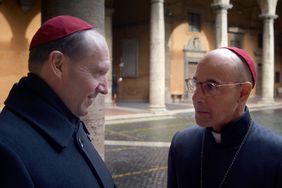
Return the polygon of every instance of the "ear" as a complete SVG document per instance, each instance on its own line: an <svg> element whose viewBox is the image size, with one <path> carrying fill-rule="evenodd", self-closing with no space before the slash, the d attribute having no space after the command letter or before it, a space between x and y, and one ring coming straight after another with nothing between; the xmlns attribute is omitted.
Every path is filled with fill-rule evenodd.
<svg viewBox="0 0 282 188"><path fill-rule="evenodd" d="M62 76L62 72L64 64L64 54L59 51L55 50L56 51L52 51L49 55L48 60L48 65L53 74L54 75L59 78L63 77Z"/></svg>
<svg viewBox="0 0 282 188"><path fill-rule="evenodd" d="M246 102L251 92L252 88L252 84L248 82L249 83L245 83L241 85L241 90L240 94L239 101L244 102Z"/></svg>

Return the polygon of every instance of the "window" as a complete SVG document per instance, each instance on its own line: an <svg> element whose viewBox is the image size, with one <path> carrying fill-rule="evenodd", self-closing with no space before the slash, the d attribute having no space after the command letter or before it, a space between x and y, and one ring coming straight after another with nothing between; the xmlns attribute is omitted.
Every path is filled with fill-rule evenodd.
<svg viewBox="0 0 282 188"><path fill-rule="evenodd" d="M230 41L230 45L234 47L242 48L242 41L240 40L236 40L234 39Z"/></svg>
<svg viewBox="0 0 282 188"><path fill-rule="evenodd" d="M138 41L136 38L132 38L130 39L124 39L122 42L122 62L121 73L122 77L129 78L136 78L138 75Z"/></svg>
<svg viewBox="0 0 282 188"><path fill-rule="evenodd" d="M243 34L241 33L235 32L237 33L233 32L229 32L228 36L229 38L229 43L228 41L229 46L235 46L233 47L243 48Z"/></svg>
<svg viewBox="0 0 282 188"><path fill-rule="evenodd" d="M189 28L188 28L190 32L200 32L201 30L201 21L200 14L194 13L188 13L188 20Z"/></svg>

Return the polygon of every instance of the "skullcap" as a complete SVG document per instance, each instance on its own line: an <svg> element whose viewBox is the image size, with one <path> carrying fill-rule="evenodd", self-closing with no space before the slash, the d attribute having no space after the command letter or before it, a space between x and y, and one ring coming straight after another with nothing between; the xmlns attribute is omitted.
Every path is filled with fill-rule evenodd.
<svg viewBox="0 0 282 188"><path fill-rule="evenodd" d="M252 76L253 82L253 88L254 88L256 80L256 67L254 62L250 55L244 50L236 47L224 47L224 48L229 50L234 53L245 63L246 63Z"/></svg>
<svg viewBox="0 0 282 188"><path fill-rule="evenodd" d="M55 40L63 38L69 35L79 31L86 30L93 28L94 26L78 18L70 16L64 15L60 16L57 16L52 18L48 20L44 23L42 25L37 31L33 37L30 44L30 50L35 47Z"/></svg>

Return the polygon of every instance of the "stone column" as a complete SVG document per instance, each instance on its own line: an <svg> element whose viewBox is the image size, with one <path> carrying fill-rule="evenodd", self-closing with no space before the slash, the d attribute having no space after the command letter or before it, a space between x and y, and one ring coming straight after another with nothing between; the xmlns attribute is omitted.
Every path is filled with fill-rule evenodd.
<svg viewBox="0 0 282 188"><path fill-rule="evenodd" d="M165 19L165 102L170 102L171 100L171 94L170 85L171 81L170 76L171 68L170 61L169 61L171 57L170 56L170 48L171 44L169 44L170 40L169 40L172 28L172 19L170 16L166 16Z"/></svg>
<svg viewBox="0 0 282 188"><path fill-rule="evenodd" d="M112 15L114 11L113 9L107 8L106 7L105 18L105 35L109 50L110 56L110 68L107 74L108 86L108 93L105 97L105 105L109 105L108 106L112 105L112 70L113 66L112 61L112 25Z"/></svg>
<svg viewBox="0 0 282 188"><path fill-rule="evenodd" d="M164 0L151 0L151 20L150 24L151 28L150 33L150 92L150 107L151 111L155 113L165 111L165 53L165 49L164 42L165 38L164 33L165 29L164 24Z"/></svg>
<svg viewBox="0 0 282 188"><path fill-rule="evenodd" d="M262 102L267 103L273 103L274 101L274 24L273 26L274 20L278 17L275 13L276 8L277 0L261 0L259 1L262 12L260 16L263 20L263 42L262 63Z"/></svg>
<svg viewBox="0 0 282 188"><path fill-rule="evenodd" d="M228 26L227 19L227 10L232 8L233 4L229 4L229 0L214 0L214 3L211 4L211 8L212 7L215 9L216 13L216 24L215 22L216 28L216 48L226 46L228 46L228 41L227 24Z"/></svg>
<svg viewBox="0 0 282 188"><path fill-rule="evenodd" d="M95 25L97 29L100 33L104 35L105 10L105 0L91 0L73 1L51 0L53 1L47 0L42 0L41 8L42 10L42 20L43 22L49 18L53 16L60 15L70 15L75 16ZM104 121L104 96L98 95L95 100L94 104L90 106L88 115L82 118L90 132L93 139L94 145L97 151L98 151L102 158L104 158L104 128L105 130Z"/></svg>

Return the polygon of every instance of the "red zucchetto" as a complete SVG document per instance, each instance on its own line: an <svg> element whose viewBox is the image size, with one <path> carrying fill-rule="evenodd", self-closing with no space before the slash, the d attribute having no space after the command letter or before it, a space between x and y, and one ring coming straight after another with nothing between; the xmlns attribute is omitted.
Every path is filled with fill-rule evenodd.
<svg viewBox="0 0 282 188"><path fill-rule="evenodd" d="M52 18L48 20L44 23L42 25L35 34L32 39L30 45L30 50L35 47L58 39L63 38L69 35L79 31L86 30L93 28L94 26L78 18L70 16L64 15L62 16L57 16Z"/></svg>
<svg viewBox="0 0 282 188"><path fill-rule="evenodd" d="M229 50L236 54L244 63L246 63L251 73L253 81L253 88L254 88L256 81L256 67L254 62L250 55L244 50L236 47L222 47Z"/></svg>

